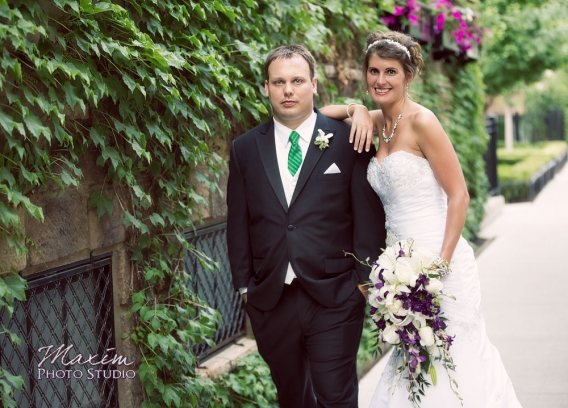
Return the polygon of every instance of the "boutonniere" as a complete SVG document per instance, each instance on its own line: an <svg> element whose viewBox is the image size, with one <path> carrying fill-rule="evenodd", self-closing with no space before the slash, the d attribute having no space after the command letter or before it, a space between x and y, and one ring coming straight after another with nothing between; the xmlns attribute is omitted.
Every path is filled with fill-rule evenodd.
<svg viewBox="0 0 568 408"><path fill-rule="evenodd" d="M320 150L324 150L325 148L329 147L329 140L332 136L333 138L333 133L329 133L325 134L324 130L318 129L318 135L315 140L315 145L319 146Z"/></svg>

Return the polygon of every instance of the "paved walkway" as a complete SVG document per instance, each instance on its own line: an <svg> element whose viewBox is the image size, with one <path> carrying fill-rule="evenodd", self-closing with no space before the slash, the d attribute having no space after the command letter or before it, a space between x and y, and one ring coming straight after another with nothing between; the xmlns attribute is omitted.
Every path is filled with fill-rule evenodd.
<svg viewBox="0 0 568 408"><path fill-rule="evenodd" d="M482 288L482 303L489 337L499 351L523 408L568 408L568 164L544 189L532 203L505 204L501 214L481 231L480 236L493 241L478 255L478 264ZM383 362L379 362L360 382L360 408L367 408L382 369Z"/></svg>

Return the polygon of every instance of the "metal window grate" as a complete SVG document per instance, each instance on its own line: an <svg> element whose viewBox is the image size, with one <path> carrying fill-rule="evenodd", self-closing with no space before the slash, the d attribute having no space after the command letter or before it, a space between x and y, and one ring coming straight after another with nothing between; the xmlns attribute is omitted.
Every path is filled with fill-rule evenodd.
<svg viewBox="0 0 568 408"><path fill-rule="evenodd" d="M60 357L53 365L50 359L43 364L42 369L50 371L54 378L47 378L46 374L41 375L38 366L46 351L39 352L40 347L53 346L53 350L62 345L74 345L64 360L68 361L80 354L86 359L91 355L114 357L115 352L106 350L115 348L113 314L111 260L110 253L93 258L28 276L27 301L16 303L12 319L5 311L1 314L0 321L23 340L21 346L14 346L6 336L0 336L0 364L12 373L23 376L25 389L14 393L19 408L64 407L93 407L108 408L118 406L117 380L105 377L101 372L89 379L88 369L113 370L115 366L63 365ZM66 374L72 378L55 378L65 370L73 370ZM82 377L77 379L80 370Z"/></svg>
<svg viewBox="0 0 568 408"><path fill-rule="evenodd" d="M206 254L220 264L220 269L213 272L203 268L197 258L189 254L185 256L186 269L192 278L189 283L198 296L219 312L222 317L222 324L218 328L214 337L216 348L211 348L205 344L195 345L195 351L201 360L246 333L244 306L240 294L233 289L228 257L226 235L226 221L221 221L198 229L196 233L186 232L186 238L195 246L197 250Z"/></svg>

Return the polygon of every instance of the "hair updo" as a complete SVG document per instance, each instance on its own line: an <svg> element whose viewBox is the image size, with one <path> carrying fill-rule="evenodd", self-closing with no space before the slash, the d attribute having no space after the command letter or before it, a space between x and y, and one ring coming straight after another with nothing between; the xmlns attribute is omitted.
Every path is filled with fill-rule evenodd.
<svg viewBox="0 0 568 408"><path fill-rule="evenodd" d="M422 57L420 44L407 35L399 32L385 32L378 31L369 35L367 39L366 44L363 66L362 70L365 78L369 65L369 61L373 54L385 59L393 59L399 61L405 72L406 76L415 76L419 74L424 66L424 62ZM394 41L399 44L393 44Z"/></svg>

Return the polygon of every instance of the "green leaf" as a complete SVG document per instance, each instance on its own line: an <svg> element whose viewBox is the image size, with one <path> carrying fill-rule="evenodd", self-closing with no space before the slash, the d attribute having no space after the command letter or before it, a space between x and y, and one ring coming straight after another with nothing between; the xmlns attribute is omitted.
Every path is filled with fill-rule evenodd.
<svg viewBox="0 0 568 408"><path fill-rule="evenodd" d="M165 221L162 216L158 213L154 213L150 215L149 218L152 224L157 227L165 227Z"/></svg>
<svg viewBox="0 0 568 408"><path fill-rule="evenodd" d="M4 369L3 369L2 373L6 380L11 383L13 387L19 390L23 390L24 383L23 378L20 376L15 376L11 374L11 373Z"/></svg>
<svg viewBox="0 0 568 408"><path fill-rule="evenodd" d="M88 200L88 209L97 208L97 214L98 218L102 217L106 213L112 216L113 212L113 200L106 194L101 190L95 190L90 196Z"/></svg>
<svg viewBox="0 0 568 408"><path fill-rule="evenodd" d="M114 147L110 146L105 146L102 150L102 156L105 161L109 160L110 158L113 168L114 166L115 170L121 160L120 159L120 155L119 153Z"/></svg>
<svg viewBox="0 0 568 408"><path fill-rule="evenodd" d="M16 213L12 208L8 208L1 200L0 202L0 220L5 226L10 227L8 226L18 227L19 223L19 217Z"/></svg>
<svg viewBox="0 0 568 408"><path fill-rule="evenodd" d="M25 292L27 287L27 283L25 279L16 274L12 274L14 275L9 275L3 278L4 285L5 291L5 296L9 299L16 299L22 301L26 301L26 296Z"/></svg>
<svg viewBox="0 0 568 408"><path fill-rule="evenodd" d="M11 134L15 126L13 118L9 115L1 110L0 111L0 124L6 133Z"/></svg>
<svg viewBox="0 0 568 408"><path fill-rule="evenodd" d="M155 348L158 344L162 336L158 335L154 333L150 333L148 336L148 344L149 344L151 348Z"/></svg>

